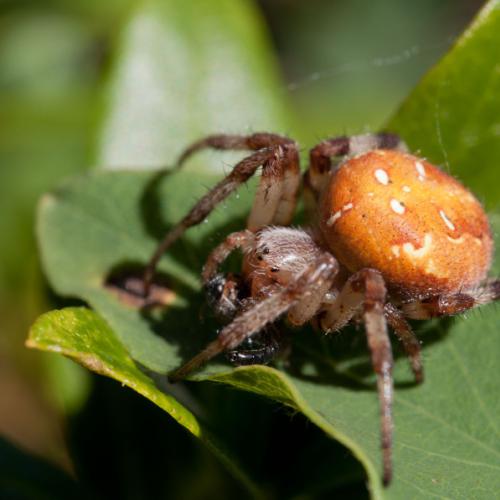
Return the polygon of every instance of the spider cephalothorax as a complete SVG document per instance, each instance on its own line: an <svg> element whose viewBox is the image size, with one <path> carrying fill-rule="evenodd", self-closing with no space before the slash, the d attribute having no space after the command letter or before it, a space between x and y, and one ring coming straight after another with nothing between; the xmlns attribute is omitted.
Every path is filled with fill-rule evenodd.
<svg viewBox="0 0 500 500"><path fill-rule="evenodd" d="M479 202L463 185L425 160L409 154L405 146L394 133L335 138L323 142L310 151L310 165L303 178L304 199L310 219L307 229L287 227L294 214L300 182L298 146L286 137L263 133L248 136L212 135L192 145L181 157L181 162L194 152L205 147L220 149L247 149L254 152L236 165L232 171L196 204L190 212L166 236L145 271L145 290L147 294L159 256L188 228L204 220L214 207L262 167L262 175L246 229L229 235L209 256L201 275L211 304L227 324L204 350L170 375L171 380L180 380L219 353L226 352L234 363L243 364L269 362L278 351L280 336L275 334L274 323L283 314L291 324L300 325L312 320L325 333L337 331L353 320L361 319L364 323L381 402L381 424L384 482L388 485L392 474L391 454L393 381L392 376L393 359L387 324L393 329L408 356L417 382L423 381L420 345L406 318L419 319L455 314L500 298L500 281L484 281L490 267L493 245L488 220ZM218 267L234 249L240 249L244 254L241 275L220 275Z"/></svg>

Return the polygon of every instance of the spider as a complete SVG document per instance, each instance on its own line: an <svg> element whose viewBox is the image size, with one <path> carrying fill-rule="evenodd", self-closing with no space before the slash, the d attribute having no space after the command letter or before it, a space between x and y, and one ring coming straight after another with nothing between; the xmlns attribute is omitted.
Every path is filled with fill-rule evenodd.
<svg viewBox="0 0 500 500"><path fill-rule="evenodd" d="M325 333L336 332L352 321L363 321L377 383L381 415L381 442L384 484L388 486L392 477L392 446L393 358L387 325L394 331L408 357L416 382L423 382L423 370L419 343L406 318L420 320L446 315L453 315L500 298L500 280L485 280L491 264L493 243L487 216L478 200L458 181L423 159L409 154L406 145L395 134L383 133L334 138L323 141L310 151L310 164L301 181L298 145L286 137L268 133L249 135L211 135L193 144L180 156L179 165L194 153L204 148L250 150L251 154L238 163L227 176L197 202L187 215L168 233L149 262L144 275L144 291L147 297L159 258L188 228L203 221L215 207L262 167L262 174L246 229L231 234L210 253L202 272L202 280L210 303L227 324L204 350L169 375L172 381L180 380L220 353L226 352L234 364L268 363L279 351L281 340L272 325L284 314L290 324L297 326L310 322ZM219 267L236 248L244 252L241 276L220 274ZM310 221L308 228L291 227L301 183L306 208Z"/></svg>

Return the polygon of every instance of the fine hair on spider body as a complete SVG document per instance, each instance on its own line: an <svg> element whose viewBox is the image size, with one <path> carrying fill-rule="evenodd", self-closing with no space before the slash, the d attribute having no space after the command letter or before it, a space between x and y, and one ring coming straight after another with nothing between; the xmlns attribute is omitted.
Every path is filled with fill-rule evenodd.
<svg viewBox="0 0 500 500"><path fill-rule="evenodd" d="M337 332L353 320L362 320L377 382L381 416L381 441L384 485L388 485L392 477L392 448L393 358L388 326L396 335L409 359L416 382L423 382L423 369L419 342L406 318L421 320L444 315L453 315L500 298L500 280L486 278L491 264L493 242L487 216L474 195L455 179L425 160L411 154L396 134L382 133L327 139L310 150L310 165L301 177L297 143L285 137L268 133L250 135L211 135L191 145L180 158L179 165L192 154L204 148L249 150L250 154L236 165L229 174L196 203L188 213L164 238L146 268L144 276L144 292L147 297L159 258L188 228L203 221L214 208L261 168L262 173L246 228L227 236L209 255L202 272L202 279L210 304L226 324L215 339L193 358L170 374L170 380L181 380L219 353L226 352L235 364L269 363L277 353L282 337L272 325L283 315L291 325L301 326L312 320L324 333ZM243 254L241 275L221 274L218 267L238 248ZM306 228L290 228L301 186L309 221Z"/></svg>

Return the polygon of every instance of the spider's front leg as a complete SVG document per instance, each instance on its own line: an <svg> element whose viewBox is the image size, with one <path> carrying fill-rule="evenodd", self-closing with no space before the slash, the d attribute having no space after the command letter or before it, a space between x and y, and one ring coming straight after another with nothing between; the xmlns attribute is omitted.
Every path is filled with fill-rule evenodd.
<svg viewBox="0 0 500 500"><path fill-rule="evenodd" d="M310 296L314 296L317 289L323 289L326 282L330 285L338 271L338 265L336 261L329 253L325 252L321 255L288 285L275 290L267 297L258 301L248 309L237 315L234 320L221 331L216 339L209 344L205 349L178 369L169 375L170 381L176 381L182 379L214 357L222 352L235 349L246 339L259 332L267 325L272 323L295 305L300 304Z"/></svg>
<svg viewBox="0 0 500 500"><path fill-rule="evenodd" d="M249 296L249 292L243 278L218 272L218 268L234 250L239 249L244 253L249 252L253 247L255 240L255 234L248 230L232 233L210 253L203 270L202 277L208 304L220 320L226 323L230 321L240 312L251 308L254 302ZM236 348L226 352L226 358L233 364L237 366L256 364L267 364L272 361L280 350L280 333L275 325L270 325L261 331L247 338Z"/></svg>
<svg viewBox="0 0 500 500"><path fill-rule="evenodd" d="M202 280L208 304L219 319L226 322L232 320L235 315L239 312L242 300L246 297L245 284L243 278L228 274L223 274L218 272L218 268L228 257L234 251L239 249L243 252L248 252L253 246L255 239L255 234L248 230L236 232L231 234L211 252L206 261L202 273Z"/></svg>
<svg viewBox="0 0 500 500"><path fill-rule="evenodd" d="M148 293L157 264L162 255L187 229L202 222L218 204L224 200L242 184L252 177L258 168L262 165L262 175L247 226L252 232L270 224L288 224L293 216L300 180L299 159L297 145L290 139L273 134L260 133L247 136L216 135L208 137L190 146L179 160L179 165L196 151L208 147L219 149L246 149L255 151L238 163L229 174L196 203L184 218L169 231L157 248L146 267L144 275L144 296Z"/></svg>
<svg viewBox="0 0 500 500"><path fill-rule="evenodd" d="M373 367L377 377L377 385L381 410L381 442L383 462L383 479L386 486L392 479L392 433L393 427L392 414L393 392L393 380L392 376L393 360L391 344L389 338L384 310L386 295L386 288L381 274L375 269L362 269L350 277L336 300L329 308L320 320L320 327L327 332L340 329L350 321L361 308Z"/></svg>

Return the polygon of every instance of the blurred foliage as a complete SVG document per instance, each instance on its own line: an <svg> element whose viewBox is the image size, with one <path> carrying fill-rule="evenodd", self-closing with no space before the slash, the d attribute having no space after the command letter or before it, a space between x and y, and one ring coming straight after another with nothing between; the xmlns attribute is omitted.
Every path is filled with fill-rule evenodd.
<svg viewBox="0 0 500 500"><path fill-rule="evenodd" d="M388 125L391 130L398 130L403 137L407 137L410 149L424 152L430 161L443 166L464 181L471 190L481 197L488 210L498 208L499 201L500 170L495 166L500 156L500 43L498 35L500 24L500 4L491 1L481 12L474 24L467 29L455 46L437 66L432 69L404 103Z"/></svg>
<svg viewBox="0 0 500 500"><path fill-rule="evenodd" d="M172 387L160 389L155 385L159 382L147 376L138 368L127 351L118 340L111 329L101 318L84 308L66 308L60 311L56 311L43 315L34 324L27 345L38 349L56 352L77 360L80 364L97 373L116 379L150 400L172 416L180 424L201 440L208 448L214 452L227 467L255 496L259 495L258 488L252 484L238 466L236 460L223 448L205 425L190 411L176 400L175 395L179 398L178 390Z"/></svg>
<svg viewBox="0 0 500 500"><path fill-rule="evenodd" d="M68 476L52 465L40 459L35 458L14 447L0 436L0 494L3 499L26 499L31 498L41 500L50 500L68 498L72 498L76 500L85 498L84 489Z"/></svg>
<svg viewBox="0 0 500 500"><path fill-rule="evenodd" d="M462 31L483 2L479 0L462 1L450 0L412 2L408 0L387 0L372 2L361 0L338 1L322 0L260 0L271 20L277 46L281 53L281 62L287 81L286 91L293 100L302 122L306 124L301 139L309 145L328 135L349 134L376 130L381 127L430 66L438 60Z"/></svg>
<svg viewBox="0 0 500 500"><path fill-rule="evenodd" d="M180 154L184 147L210 130L230 130L234 133L245 133L251 130L280 130L293 123L284 95L280 90L276 61L268 49L267 39L257 12L249 1L207 0L203 2L150 1L137 11L123 31L112 68L110 81L106 88L105 109L99 143L97 164L104 169L118 169L122 168L151 169L167 165ZM206 156L198 163L220 170L220 163Z"/></svg>
<svg viewBox="0 0 500 500"><path fill-rule="evenodd" d="M3 321L0 342L0 391L6 396L0 408L0 433L30 451L50 458L69 471L76 470L79 479L96 495L110 496L106 484L124 482L120 497L156 497L175 492L175 498L203 498L204 492L228 498L240 493L240 487L215 460L156 411L107 381L95 382L91 398L85 405L90 388L88 374L71 362L54 355L45 357L24 350L23 343L28 326L41 311L62 303L47 292L39 272L32 227L35 200L60 179L103 159L96 145L103 118L110 112L108 68L117 71L125 29L140 0L5 0L0 5L0 230L5 237L0 253L0 313ZM285 105L278 132L293 133L308 146L324 135L378 129L426 69L443 54L480 5L480 1L403 2L392 0L374 3L366 0L340 1L261 0L277 46L282 69L288 83L279 86L275 73L265 93L273 103L282 99L293 104L300 120L292 120ZM266 465L258 476L288 497L303 491L311 495L330 490L356 496L366 494L359 465L346 462L346 451L307 426L304 419L279 412L259 399L218 388L191 388L197 399L229 422L242 421L231 447L252 450L258 462L267 442ZM239 26L261 38L263 30L248 1ZM259 430L243 443L241 438L253 424L236 411L240 406L246 415L261 414L259 429L267 429L265 440ZM298 449L295 459L276 466L276 453L292 439ZM337 476L327 480L328 464L341 462L352 472L342 474L349 487L339 485ZM303 459L305 467L316 463L307 485L299 486L299 474L289 474ZM273 73L274 59L268 55L252 57L256 68L261 64ZM101 428L103 460L97 462L94 435ZM264 83L259 73L248 92L256 100L255 86ZM171 160L165 151L148 164ZM263 124L246 122L242 115L242 129ZM24 498L39 498L29 493L28 476ZM220 168L223 161L204 156ZM12 456L2 446L0 458ZM137 438L133 430L139 427L145 432ZM64 435L71 437L69 453ZM224 126L224 121L213 121L212 126ZM124 427L116 426L118 413ZM194 72L192 78L202 81L202 77ZM260 48L266 50L265 34ZM230 31L219 25L220 34ZM12 468L23 462L12 460Z"/></svg>
<svg viewBox="0 0 500 500"><path fill-rule="evenodd" d="M0 312L2 319L2 334L0 338L0 362L2 369L3 394L10 394L9 386L15 385L17 397L11 397L0 413L0 432L30 450L49 457L65 467L70 467L63 439L63 413L80 407L88 391L88 374L65 360L35 357L24 349L24 332L39 312L49 307L46 291L39 272L33 229L34 208L38 196L59 178L86 167L90 143L92 116L91 103L97 87L97 76L91 57L93 38L83 21L54 11L41 10L39 3L3 4L0 13L0 157L0 231L4 238L0 254Z"/></svg>

